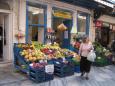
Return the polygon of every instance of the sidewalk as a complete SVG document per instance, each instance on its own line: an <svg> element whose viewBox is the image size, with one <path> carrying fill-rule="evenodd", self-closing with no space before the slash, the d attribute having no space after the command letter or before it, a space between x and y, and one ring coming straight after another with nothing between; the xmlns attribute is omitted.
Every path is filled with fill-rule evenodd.
<svg viewBox="0 0 115 86"><path fill-rule="evenodd" d="M79 76L81 75L77 73L74 75L69 77L63 78L61 78L55 77L55 79L49 82L42 83L38 84L33 82L29 80L28 80L27 76L23 75L25 74L17 73L15 72L12 64L9 64L9 65L2 67L0 67L0 86L115 86L115 66L110 66L98 68L99 67L92 67L92 69L90 74L90 78L89 80L81 79Z"/></svg>

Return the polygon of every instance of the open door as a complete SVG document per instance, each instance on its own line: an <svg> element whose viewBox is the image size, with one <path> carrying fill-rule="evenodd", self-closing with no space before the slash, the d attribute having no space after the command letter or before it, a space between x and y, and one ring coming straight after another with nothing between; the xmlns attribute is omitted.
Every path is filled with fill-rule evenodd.
<svg viewBox="0 0 115 86"><path fill-rule="evenodd" d="M65 48L70 49L70 38L71 40L70 35L71 35L70 32L72 28L72 20L67 20L63 21L64 25L68 28L66 29L68 30L64 31L63 38L62 48Z"/></svg>

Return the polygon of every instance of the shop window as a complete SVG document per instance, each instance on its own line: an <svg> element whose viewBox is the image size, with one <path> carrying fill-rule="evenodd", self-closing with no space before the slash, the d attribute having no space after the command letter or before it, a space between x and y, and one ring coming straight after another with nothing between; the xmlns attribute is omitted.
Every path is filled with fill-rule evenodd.
<svg viewBox="0 0 115 86"><path fill-rule="evenodd" d="M44 9L42 8L40 8L29 6L28 11L29 11L28 14L29 24L44 24Z"/></svg>
<svg viewBox="0 0 115 86"><path fill-rule="evenodd" d="M85 16L78 14L78 33L82 33L85 34L86 32L86 16Z"/></svg>
<svg viewBox="0 0 115 86"><path fill-rule="evenodd" d="M46 26L46 22L44 21L45 19L45 11L46 13L45 8L41 7L33 6L34 5L30 6L27 6L27 31L26 36L27 34L26 41L30 43L32 41L38 41L40 43L44 43L44 36L45 32L44 34Z"/></svg>
<svg viewBox="0 0 115 86"><path fill-rule="evenodd" d="M33 26L29 26L29 31L28 42L30 43L32 41L38 41L39 43L43 43L44 41L43 42L44 36L44 28L42 27Z"/></svg>

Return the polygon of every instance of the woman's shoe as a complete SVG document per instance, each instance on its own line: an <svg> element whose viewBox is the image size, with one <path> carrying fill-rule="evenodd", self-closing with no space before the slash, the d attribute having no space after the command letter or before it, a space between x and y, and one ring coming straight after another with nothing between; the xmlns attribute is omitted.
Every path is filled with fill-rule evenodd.
<svg viewBox="0 0 115 86"><path fill-rule="evenodd" d="M89 80L89 77L86 77L86 80Z"/></svg>
<svg viewBox="0 0 115 86"><path fill-rule="evenodd" d="M82 74L81 72L81 78L85 73L84 71Z"/></svg>

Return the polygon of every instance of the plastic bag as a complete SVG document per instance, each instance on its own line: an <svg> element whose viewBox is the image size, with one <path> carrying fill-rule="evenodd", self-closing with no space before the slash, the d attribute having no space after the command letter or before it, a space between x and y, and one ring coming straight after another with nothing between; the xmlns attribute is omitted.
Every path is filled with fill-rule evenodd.
<svg viewBox="0 0 115 86"><path fill-rule="evenodd" d="M94 51L92 50L91 50L88 55L87 58L88 61L94 62L96 58L96 55Z"/></svg>

